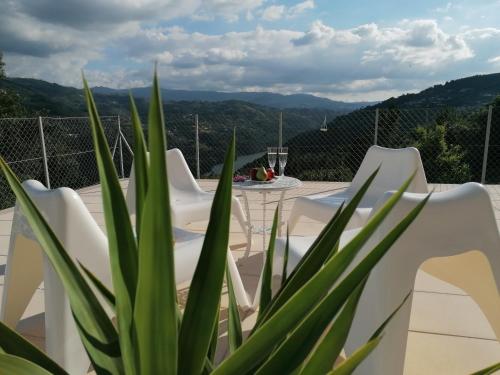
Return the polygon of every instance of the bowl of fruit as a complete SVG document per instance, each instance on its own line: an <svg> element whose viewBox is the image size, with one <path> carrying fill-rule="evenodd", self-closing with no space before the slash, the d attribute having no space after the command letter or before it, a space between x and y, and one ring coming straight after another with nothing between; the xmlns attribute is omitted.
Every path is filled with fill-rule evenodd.
<svg viewBox="0 0 500 375"><path fill-rule="evenodd" d="M260 168L252 168L250 171L250 176L252 181L259 183L271 183L275 181L275 174L273 169L269 168L267 169L263 167L258 167Z"/></svg>

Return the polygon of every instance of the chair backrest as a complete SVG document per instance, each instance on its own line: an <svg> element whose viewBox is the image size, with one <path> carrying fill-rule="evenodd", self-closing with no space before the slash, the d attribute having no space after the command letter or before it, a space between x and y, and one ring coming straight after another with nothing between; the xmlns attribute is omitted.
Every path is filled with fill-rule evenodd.
<svg viewBox="0 0 500 375"><path fill-rule="evenodd" d="M376 202L386 191L397 190L408 178L412 173L416 171L416 175L407 190L408 192L421 193L425 193L428 191L426 178L419 152L416 148L411 147L399 149L384 148L379 146L371 146L368 150L355 176L349 189L351 193L355 193L375 170L380 166L380 169L375 179L366 193L361 205L373 206Z"/></svg>
<svg viewBox="0 0 500 375"><path fill-rule="evenodd" d="M182 153L179 149L175 148L166 151L167 168L169 177L169 184L171 191L171 195L180 194L195 194L203 192L199 186L191 172L187 163Z"/></svg>
<svg viewBox="0 0 500 375"><path fill-rule="evenodd" d="M203 192L192 174L182 153L179 149L175 148L166 151L166 156L170 194L171 200L173 202L179 198L192 196ZM129 211L132 218L135 217L136 208L135 205L135 174L134 167L132 164L126 196L126 200Z"/></svg>
<svg viewBox="0 0 500 375"><path fill-rule="evenodd" d="M480 306L496 333L500 338L500 326L498 319L500 312L500 238L490 197L485 187L476 183L467 183L451 190L433 194L421 212L371 272L359 303L346 346L347 352L352 352L368 339L373 332L396 308L413 289L417 272L421 265L427 273L426 263L433 265L432 275L461 288ZM405 305L394 317L387 327L383 342L358 369L360 374L402 374L411 308L411 295ZM373 249L427 194L404 193L400 200L359 253L349 270ZM372 214L395 192L386 192L373 209Z"/></svg>
<svg viewBox="0 0 500 375"><path fill-rule="evenodd" d="M22 183L25 190L42 213L52 229L72 258L77 259L90 270L103 269L109 270L109 263L107 239L104 233L90 213L78 194L72 189L65 187L50 190L37 180L28 180ZM111 288L111 280L109 272L97 275L105 285ZM20 232L25 235L31 230L28 224L24 223ZM16 204L16 215L22 215L20 208Z"/></svg>

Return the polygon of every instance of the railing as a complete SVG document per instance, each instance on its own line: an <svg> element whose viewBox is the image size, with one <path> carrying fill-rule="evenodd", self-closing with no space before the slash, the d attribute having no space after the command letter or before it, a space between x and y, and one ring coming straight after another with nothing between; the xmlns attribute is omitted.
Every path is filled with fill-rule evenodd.
<svg viewBox="0 0 500 375"><path fill-rule="evenodd" d="M267 146L277 146L280 140L279 124L282 117L282 144L290 148L286 173L304 180L323 181L350 181L358 168L367 149L374 144L394 148L414 146L420 149L428 180L437 183L459 183L470 181L500 184L500 108L491 106L482 108L414 109L391 109L361 110L345 114L312 110L287 110L281 113L277 110L210 112L196 114L182 113L166 113L167 140L169 148L177 147L181 149L194 175L199 178L218 177L226 148L234 128L237 134L237 155L236 168L243 174L252 166L267 164L265 152ZM99 183L88 119L84 117L39 117L35 118L0 118L0 153L22 180L32 178L42 181L49 187L67 186L78 188ZM122 178L127 177L132 161L132 130L128 119L117 116L102 117L102 121L118 174ZM13 205L13 197L4 179L0 176L0 208ZM326 114L327 127L322 126Z"/></svg>

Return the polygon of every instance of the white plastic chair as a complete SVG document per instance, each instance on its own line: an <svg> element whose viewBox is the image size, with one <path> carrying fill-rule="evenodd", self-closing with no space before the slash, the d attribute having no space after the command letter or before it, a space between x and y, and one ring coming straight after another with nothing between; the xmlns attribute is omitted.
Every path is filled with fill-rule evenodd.
<svg viewBox="0 0 500 375"><path fill-rule="evenodd" d="M174 225L178 227L183 227L190 223L209 219L210 211L213 202L214 194L201 189L192 174L180 150L176 148L166 151L166 156L169 179L169 184L171 204L171 214ZM251 249L252 233L251 227L247 220L240 202L236 197L232 197L232 213L238 221L246 237L247 243L247 252ZM127 205L133 219L135 217L135 174L134 169L132 166L126 196Z"/></svg>
<svg viewBox="0 0 500 375"><path fill-rule="evenodd" d="M345 350L349 353L364 343L383 321L393 312L403 299L413 288L417 272L420 267L426 272L465 291L478 304L499 339L500 335L500 238L490 198L485 188L478 183L468 183L449 191L433 194L417 218L372 271L360 300ZM411 296L386 328L384 336L380 344L355 372L359 374L382 375L403 373L412 300ZM406 193L360 252L347 272L365 256L425 195ZM288 271L292 270L316 237L304 237L290 236ZM285 238L277 241L275 272L281 270ZM344 232L341 238L341 248L359 232L359 228ZM385 194L377 206L381 205L392 193Z"/></svg>
<svg viewBox="0 0 500 375"><path fill-rule="evenodd" d="M69 302L59 278L40 247L18 205L16 205L12 227L6 269L0 319L10 326L15 328L38 286L44 281L45 319L45 341L47 354L71 374L82 374L87 372L90 363L82 344L69 307ZM107 239L105 235L93 218L77 193L69 188L63 188L48 190L39 181L29 180L22 184L44 216L57 236L73 259L78 260L95 274L108 288L112 289ZM199 257L204 239L203 235L175 229L175 277L178 285L191 280ZM228 263L238 302L242 307L250 307L249 301L231 253L228 249Z"/></svg>
<svg viewBox="0 0 500 375"><path fill-rule="evenodd" d="M373 207L378 200L386 191L397 190L413 172L417 171L416 175L407 190L409 192L424 193L428 191L426 178L419 152L416 148L411 147L399 149L384 148L379 146L370 146L350 186L344 191L330 195L322 194L300 197L296 199L291 211L288 225L291 234L299 220L303 216L325 223L329 221L343 202L348 202L355 194L376 168L381 167L377 175L360 203L346 229L359 227L364 225Z"/></svg>

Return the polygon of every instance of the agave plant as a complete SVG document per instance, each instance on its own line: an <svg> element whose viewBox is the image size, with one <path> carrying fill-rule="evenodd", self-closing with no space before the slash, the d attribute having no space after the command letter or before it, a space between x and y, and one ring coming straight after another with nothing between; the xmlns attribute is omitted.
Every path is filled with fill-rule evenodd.
<svg viewBox="0 0 500 375"><path fill-rule="evenodd" d="M243 339L239 313L226 264L229 234L235 137L230 142L215 196L202 250L190 287L187 301L183 310L178 304L174 273L174 247L165 156L166 145L164 124L158 79L155 72L148 119L148 148L144 138L138 113L131 96L131 115L134 132L134 165L136 176L136 224L133 228L109 149L92 95L84 78L84 91L88 109L101 185L109 247L113 291L107 290L97 278L70 258L7 164L0 159L0 165L46 255L57 272L69 298L71 308L85 348L97 374L180 374L185 375L216 374L347 374L352 372L380 342L384 328L391 317L376 331L368 342L334 368L335 363L346 341L359 299L371 270L416 217L425 204L426 198L417 206L346 275L346 269L396 203L410 183L410 178L377 212L355 238L339 251L339 238L376 174L372 175L349 203L337 212L291 274L287 275L284 266L281 286L274 295L271 286L277 219L275 214L270 242L264 266L260 304L257 321L247 338ZM4 325L0 324L0 368L11 374L66 374L64 369L27 341ZM218 363L213 362L218 340L219 308L226 273L229 298L228 321L228 338L229 354ZM114 309L116 323L106 314L102 299Z"/></svg>

